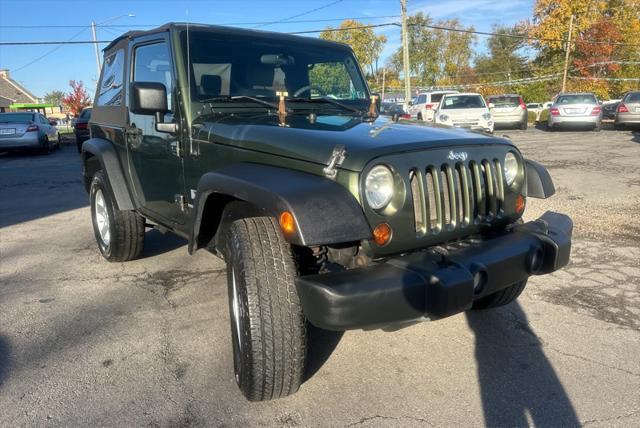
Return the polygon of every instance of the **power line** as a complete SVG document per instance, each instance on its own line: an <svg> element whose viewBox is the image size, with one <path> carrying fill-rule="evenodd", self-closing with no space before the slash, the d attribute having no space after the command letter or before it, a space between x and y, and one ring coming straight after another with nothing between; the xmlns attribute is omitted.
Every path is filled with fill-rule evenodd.
<svg viewBox="0 0 640 428"><path fill-rule="evenodd" d="M59 44L59 45L48 51L42 55L27 63L11 71L15 73L22 70L39 61L63 47L64 44ZM78 32L71 37L66 43L73 43L73 39L81 35L87 28L84 28Z"/></svg>
<svg viewBox="0 0 640 428"><path fill-rule="evenodd" d="M420 25L424 27L438 30L456 32L475 34L486 36L493 36L514 38L526 40L545 41L551 41L567 43L567 39L545 38L540 38L524 35L498 33L470 30L433 25L407 24L410 26L416 26ZM386 22L388 23L360 25L351 27L335 28L328 28L316 30L311 30L288 32L288 34L296 35L303 34L310 34L326 32L332 32L349 31L353 30L394 26L400 26L400 23L394 22ZM17 45L35 45L58 44L77 44L100 43L110 43L110 41L75 41L71 42L51 41L33 41L29 42L0 42L0 45L8 46ZM570 44L597 44L615 46L624 46L639 47L639 44L593 40L572 40Z"/></svg>
<svg viewBox="0 0 640 428"><path fill-rule="evenodd" d="M320 19L292 20L287 20L286 23L314 23L333 22L349 20L367 20L390 19L399 18L399 15L379 15L377 16L362 16ZM0 25L0 29L32 29L36 28L57 29L82 28L88 28L91 26L85 25ZM107 25L95 25L99 28L155 28L164 24L109 24ZM268 24L275 21L246 21L244 22L231 22L217 23L212 25L228 26L237 25L251 25Z"/></svg>
<svg viewBox="0 0 640 428"><path fill-rule="evenodd" d="M335 1L319 7L294 15L290 17L275 21L263 23L253 28L259 28L270 25L274 24L281 23L303 16L307 15L326 8L330 7L334 5L342 2L344 0L335 0Z"/></svg>

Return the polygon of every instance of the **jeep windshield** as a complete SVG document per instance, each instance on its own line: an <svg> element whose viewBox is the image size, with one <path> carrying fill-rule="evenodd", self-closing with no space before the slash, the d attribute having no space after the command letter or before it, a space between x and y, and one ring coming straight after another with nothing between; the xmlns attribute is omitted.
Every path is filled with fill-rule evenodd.
<svg viewBox="0 0 640 428"><path fill-rule="evenodd" d="M263 36L250 37L242 35L222 35L204 31L190 30L187 40L186 31L182 33L185 61L189 66L192 102L215 105L216 110L227 108L263 109L277 103L280 93L287 92L287 108L291 110L307 110L348 113L366 112L370 102L367 87L354 57L350 50L338 46L332 49L314 42L284 40L275 37L271 39Z"/></svg>

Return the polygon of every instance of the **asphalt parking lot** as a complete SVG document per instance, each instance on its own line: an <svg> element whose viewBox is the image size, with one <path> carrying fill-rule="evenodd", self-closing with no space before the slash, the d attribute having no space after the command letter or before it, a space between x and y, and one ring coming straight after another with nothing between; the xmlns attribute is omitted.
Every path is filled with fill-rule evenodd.
<svg viewBox="0 0 640 428"><path fill-rule="evenodd" d="M532 219L549 209L568 213L575 221L573 257L569 267L549 276L533 278L518 302L497 310L460 315L439 322L420 324L396 332L354 331L339 335L313 330L307 380L296 395L272 403L248 403L234 386L224 265L205 251L189 256L182 240L149 230L142 259L124 264L110 264L102 259L95 245L76 146L69 144L49 156L0 154L0 426L52 425L193 426L490 426L640 426L640 132L604 130L600 132L547 132L530 128L527 132L506 130L495 134L509 136L527 156L547 165L556 183L557 195L547 201L529 200L526 217Z"/></svg>

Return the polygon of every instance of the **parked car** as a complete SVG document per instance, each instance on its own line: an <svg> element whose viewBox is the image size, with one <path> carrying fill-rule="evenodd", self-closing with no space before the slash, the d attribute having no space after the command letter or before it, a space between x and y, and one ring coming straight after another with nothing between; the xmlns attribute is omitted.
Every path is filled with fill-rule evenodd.
<svg viewBox="0 0 640 428"><path fill-rule="evenodd" d="M74 131L78 152L80 152L82 144L85 141L90 138L90 133L88 124L91 118L92 108L84 108L79 116L75 121L73 125Z"/></svg>
<svg viewBox="0 0 640 428"><path fill-rule="evenodd" d="M546 109L550 109L553 104L553 101L548 101L543 104L543 110Z"/></svg>
<svg viewBox="0 0 640 428"><path fill-rule="evenodd" d="M614 126L619 129L629 126L640 126L640 91L633 91L627 93L623 98L617 108L615 115Z"/></svg>
<svg viewBox="0 0 640 428"><path fill-rule="evenodd" d="M439 124L485 131L491 133L494 131L494 124L493 117L482 95L475 93L457 93L455 94L445 94L442 99L435 113L435 122Z"/></svg>
<svg viewBox="0 0 640 428"><path fill-rule="evenodd" d="M525 105L529 111L532 111L538 113L544 109L543 104L539 103L529 103Z"/></svg>
<svg viewBox="0 0 640 428"><path fill-rule="evenodd" d="M435 320L472 310L495 308L516 300L532 275L545 275L566 266L570 258L572 223L567 215L547 212L537 220L521 224L528 198L549 198L556 191L545 167L526 158L510 140L477 133L391 121L379 114L353 50L346 44L286 34L205 25L171 24L146 31L132 31L117 38L104 49L105 59L92 115L92 137L82 145L82 175L89 195L91 219L98 250L107 261L124 262L141 256L147 226L186 237L190 254L201 248L223 258L226 266L234 379L249 401L269 400L295 393L304 380L308 345L308 325L335 331L392 327L422 320ZM480 94L463 94L444 97L440 112L458 117L456 108L464 106L485 129L491 117ZM211 306L211 321L220 319L223 308Z"/></svg>
<svg viewBox="0 0 640 428"><path fill-rule="evenodd" d="M596 131L600 131L602 118L602 109L596 97L593 93L561 93L557 97L550 109L548 121L548 129L552 131L565 126L582 127L586 127Z"/></svg>
<svg viewBox="0 0 640 428"><path fill-rule="evenodd" d="M404 111L403 106L395 103L382 103L381 108L381 115L390 117L395 120L402 119L410 119L411 115Z"/></svg>
<svg viewBox="0 0 640 428"><path fill-rule="evenodd" d="M604 103L601 105L603 116L602 114L603 120L614 120L617 109L620 103L620 101L613 101L615 102L610 102Z"/></svg>
<svg viewBox="0 0 640 428"><path fill-rule="evenodd" d="M0 113L0 151L7 151L25 149L35 149L39 150L43 153L48 154L53 147L59 146L60 138L57 128L50 124L49 120L40 113L30 112L9 112L7 113Z"/></svg>
<svg viewBox="0 0 640 428"><path fill-rule="evenodd" d="M413 118L430 122L434 121L434 113L437 109L442 97L446 94L458 93L458 91L452 90L443 90L441 91L428 91L419 93L412 103L408 110L408 112L411 116Z"/></svg>
<svg viewBox="0 0 640 428"><path fill-rule="evenodd" d="M516 126L522 130L526 130L528 125L528 111L524 102L520 96L516 94L505 94L503 95L497 95L488 97L488 101L495 126Z"/></svg>

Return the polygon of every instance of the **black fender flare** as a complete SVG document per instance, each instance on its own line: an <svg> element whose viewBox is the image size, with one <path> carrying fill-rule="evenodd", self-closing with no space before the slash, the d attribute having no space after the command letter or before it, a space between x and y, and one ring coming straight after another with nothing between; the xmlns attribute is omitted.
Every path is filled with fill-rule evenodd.
<svg viewBox="0 0 640 428"><path fill-rule="evenodd" d="M90 179L95 171L89 171L87 167L88 159L93 156L99 161L101 167L107 178L108 184L116 200L117 206L119 210L132 210L137 207L127 185L124 173L115 148L112 143L106 140L97 138L92 138L83 142L81 156L82 158L83 174L86 179Z"/></svg>
<svg viewBox="0 0 640 428"><path fill-rule="evenodd" d="M247 163L239 163L206 173L199 179L194 206L194 215L189 240L189 251L192 252L205 245L199 237L203 222L204 207L210 197L218 198L222 204L231 200L248 202L262 214L278 218L283 211L289 211L293 216L296 227L295 233L285 237L289 243L305 246L325 245L359 241L371 237L371 230L361 207L357 200L345 187L327 178L303 172L266 165ZM215 225L217 235L219 224ZM256 212L248 212L250 217Z"/></svg>
<svg viewBox="0 0 640 428"><path fill-rule="evenodd" d="M555 187L551 176L546 168L539 163L526 158L525 162L527 182L527 196L530 197L544 199L551 197L555 194Z"/></svg>

